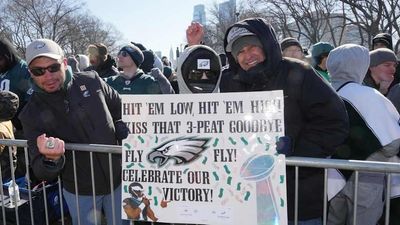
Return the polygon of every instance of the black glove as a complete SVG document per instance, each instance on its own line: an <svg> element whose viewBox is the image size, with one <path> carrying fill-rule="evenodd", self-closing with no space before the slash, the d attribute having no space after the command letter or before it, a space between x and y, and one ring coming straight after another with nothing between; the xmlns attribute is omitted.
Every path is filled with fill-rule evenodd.
<svg viewBox="0 0 400 225"><path fill-rule="evenodd" d="M278 154L284 154L285 156L289 156L293 154L292 141L290 137L288 136L281 136L283 137L279 137L279 139L276 143L276 150Z"/></svg>
<svg viewBox="0 0 400 225"><path fill-rule="evenodd" d="M121 120L118 120L114 122L115 128L115 132L116 138L120 144L121 142L122 144L122 140L126 138L129 134L129 129L126 124L126 123Z"/></svg>

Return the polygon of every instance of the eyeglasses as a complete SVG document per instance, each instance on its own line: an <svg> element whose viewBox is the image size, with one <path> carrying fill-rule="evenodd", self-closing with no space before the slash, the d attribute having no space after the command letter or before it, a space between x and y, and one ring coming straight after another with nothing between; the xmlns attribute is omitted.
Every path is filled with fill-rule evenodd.
<svg viewBox="0 0 400 225"><path fill-rule="evenodd" d="M60 63L55 63L47 67L43 68L40 67L30 68L30 71L33 75L38 77L44 75L47 69L50 73L54 73L60 71L61 65Z"/></svg>
<svg viewBox="0 0 400 225"><path fill-rule="evenodd" d="M125 51L121 51L118 53L118 57L119 56L127 57L128 55L129 54Z"/></svg>

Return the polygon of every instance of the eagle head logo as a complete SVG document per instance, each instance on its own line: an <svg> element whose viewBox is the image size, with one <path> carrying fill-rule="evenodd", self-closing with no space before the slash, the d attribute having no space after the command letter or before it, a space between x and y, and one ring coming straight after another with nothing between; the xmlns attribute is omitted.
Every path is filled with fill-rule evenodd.
<svg viewBox="0 0 400 225"><path fill-rule="evenodd" d="M175 165L186 164L198 158L202 152L209 147L205 145L209 142L210 138L196 138L191 137L187 138L180 138L171 140L164 143L156 148L147 155L148 160L152 163L158 163L159 168L164 165L171 159L175 159Z"/></svg>

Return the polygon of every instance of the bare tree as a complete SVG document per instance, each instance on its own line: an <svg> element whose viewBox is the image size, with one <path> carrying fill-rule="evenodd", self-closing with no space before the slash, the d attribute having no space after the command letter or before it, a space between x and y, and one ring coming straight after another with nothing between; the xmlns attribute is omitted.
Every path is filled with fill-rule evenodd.
<svg viewBox="0 0 400 225"><path fill-rule="evenodd" d="M400 29L398 21L400 14L400 0L366 0L362 1L356 0L341 0L339 5L338 1L330 0L249 0L254 8L264 11L276 30L279 37L283 38L289 36L299 39L303 44L308 42L310 44L320 41L328 41L337 46L349 42L360 44L370 47L372 37L378 33L382 32L386 32L394 36L394 50L398 52L400 44Z"/></svg>
<svg viewBox="0 0 400 225"><path fill-rule="evenodd" d="M99 19L90 15L87 11L84 10L85 5L73 0L3 0L0 4L0 35L7 37L14 43L19 50L23 53L28 43L37 38L47 38L56 41L68 54L85 53L88 44L101 42L111 47L111 50L115 48L116 40L122 36L113 26L105 24Z"/></svg>
<svg viewBox="0 0 400 225"><path fill-rule="evenodd" d="M214 49L218 52L224 52L223 45L225 34L228 28L236 22L240 20L252 17L261 17L263 16L262 12L250 7L244 4L246 3L242 1L238 6L232 2L225 2L225 5L221 5L214 3L213 7L208 10L211 18L208 23L205 27L205 43ZM219 8L223 6L225 8Z"/></svg>
<svg viewBox="0 0 400 225"><path fill-rule="evenodd" d="M361 31L367 35L360 35L364 44L371 47L372 41L372 37L381 32L386 32L392 35L397 38L397 40L394 44L394 49L396 53L399 49L400 42L398 38L400 36L400 32L399 28L398 21L400 14L400 9L399 0L367 0L363 1L351 0L341 0L341 2L345 3L345 7L351 10L352 14L347 16L346 18L350 23L356 25ZM366 40L364 40L364 36L366 36Z"/></svg>
<svg viewBox="0 0 400 225"><path fill-rule="evenodd" d="M277 32L278 36L282 39L289 36L294 37L301 41L306 47L322 40L331 42L335 45L339 45L344 41L342 33L345 28L346 24L340 13L341 13L337 6L337 2L333 0L261 0L252 0L253 7L264 10Z"/></svg>

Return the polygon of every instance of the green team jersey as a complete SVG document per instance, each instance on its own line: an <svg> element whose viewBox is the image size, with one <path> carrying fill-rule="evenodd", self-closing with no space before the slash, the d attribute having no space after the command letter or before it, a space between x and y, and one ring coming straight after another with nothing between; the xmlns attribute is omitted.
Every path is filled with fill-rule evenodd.
<svg viewBox="0 0 400 225"><path fill-rule="evenodd" d="M326 71L321 70L317 69L315 69L315 70L319 76L329 83L331 83L331 79L329 73Z"/></svg>
<svg viewBox="0 0 400 225"><path fill-rule="evenodd" d="M22 60L20 60L13 68L9 70L4 73L0 73L0 90L4 90L13 92L18 95L18 96L20 100L20 104L26 102L29 98L32 93L31 83L30 76L26 62Z"/></svg>
<svg viewBox="0 0 400 225"><path fill-rule="evenodd" d="M157 81L151 76L143 73L140 69L135 76L130 79L127 79L120 75L117 75L110 77L105 78L106 83L116 90L120 94L160 94L162 93L159 85Z"/></svg>

